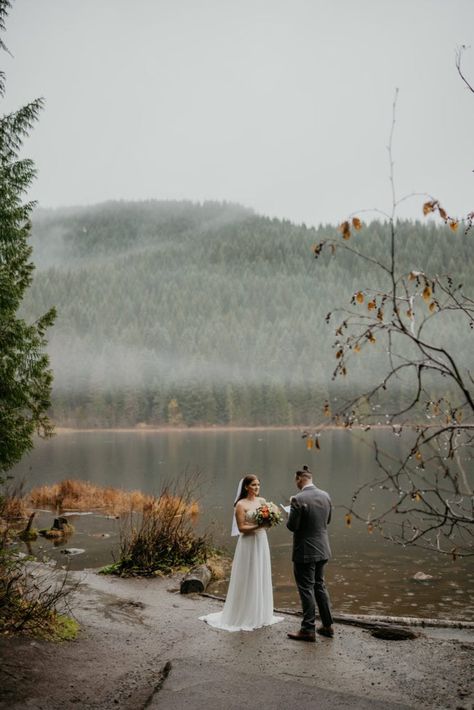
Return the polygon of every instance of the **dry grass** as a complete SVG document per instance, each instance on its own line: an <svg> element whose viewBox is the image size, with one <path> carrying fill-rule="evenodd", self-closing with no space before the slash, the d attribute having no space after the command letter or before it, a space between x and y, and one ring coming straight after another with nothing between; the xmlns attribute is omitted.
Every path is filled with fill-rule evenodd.
<svg viewBox="0 0 474 710"><path fill-rule="evenodd" d="M29 513L24 496L15 494L11 495L7 494L4 499L2 507L2 516L4 520L10 522L27 520Z"/></svg>
<svg viewBox="0 0 474 710"><path fill-rule="evenodd" d="M0 634L9 635L23 632L48 638L58 638L58 620L62 619L57 609L67 607L67 598L71 588L67 583L67 573L60 575L53 570L45 568L39 572L26 565L23 561L8 554L4 550L0 552Z"/></svg>
<svg viewBox="0 0 474 710"><path fill-rule="evenodd" d="M210 569L213 580L220 580L224 579L228 576L231 565L231 560L220 555L214 554L207 558L206 565Z"/></svg>
<svg viewBox="0 0 474 710"><path fill-rule="evenodd" d="M102 487L86 481L68 479L54 485L37 487L31 491L28 497L28 502L34 507L50 507L56 510L76 510L80 511L101 509L110 514L119 515L135 511L141 512L153 509L162 510L171 505L175 506L178 514L186 513L192 515L198 515L199 507L196 501L188 501L185 506L182 500L171 500L168 494L164 494L157 498L143 493L137 490L131 491L110 487Z"/></svg>
<svg viewBox="0 0 474 710"><path fill-rule="evenodd" d="M193 492L196 485L196 479L192 477L183 479L174 484L173 488L164 487L159 497L151 499L144 507L141 515L137 516L130 515L123 527L121 533L119 561L105 571L121 574L143 575L168 574L178 569L188 568L206 561L212 554L211 540L207 534L197 534L192 520L199 510Z"/></svg>
<svg viewBox="0 0 474 710"><path fill-rule="evenodd" d="M20 557L12 541L18 535L16 519L25 512L24 501L19 491L13 495L11 490L0 489L0 635L24 632L42 635L47 638L57 637L60 630L58 624L58 607L64 606L70 588L66 585L66 575L59 575L48 567L33 569L33 565ZM28 533L28 539L32 539L34 532L30 527L34 516L30 516L29 524L22 533Z"/></svg>

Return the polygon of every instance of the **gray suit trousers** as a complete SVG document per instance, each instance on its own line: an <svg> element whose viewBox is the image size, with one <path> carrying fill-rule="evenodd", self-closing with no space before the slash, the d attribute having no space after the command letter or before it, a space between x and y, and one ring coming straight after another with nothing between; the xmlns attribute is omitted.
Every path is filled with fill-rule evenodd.
<svg viewBox="0 0 474 710"><path fill-rule="evenodd" d="M315 560L302 563L294 562L294 574L302 605L303 613L303 617L301 625L301 629L307 631L314 632L315 628L316 606L317 604L322 625L328 627L332 625L333 621L332 617L329 597L324 580L324 570L327 560L318 561Z"/></svg>

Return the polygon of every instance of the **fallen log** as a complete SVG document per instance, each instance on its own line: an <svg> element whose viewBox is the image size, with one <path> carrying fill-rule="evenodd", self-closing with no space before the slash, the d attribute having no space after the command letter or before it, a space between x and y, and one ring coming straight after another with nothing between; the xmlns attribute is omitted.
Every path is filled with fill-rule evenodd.
<svg viewBox="0 0 474 710"><path fill-rule="evenodd" d="M412 626L442 628L455 628L469 630L474 630L474 622L443 619L437 619L417 617L405 617L374 615L360 615L338 614L333 613L332 615L335 623L359 626L363 628L372 629L384 624L393 624L401 626ZM302 616L301 612L293 609L281 608L274 608L275 613L293 616ZM225 602L225 597L210 594L202 592L201 596Z"/></svg>
<svg viewBox="0 0 474 710"><path fill-rule="evenodd" d="M180 594L199 593L204 593L211 579L211 572L205 564L192 568L189 573L185 575L180 585Z"/></svg>

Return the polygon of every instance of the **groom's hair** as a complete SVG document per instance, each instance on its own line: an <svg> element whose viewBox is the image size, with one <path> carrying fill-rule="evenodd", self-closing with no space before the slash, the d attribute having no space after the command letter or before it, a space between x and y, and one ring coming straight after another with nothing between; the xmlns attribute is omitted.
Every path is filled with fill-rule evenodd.
<svg viewBox="0 0 474 710"><path fill-rule="evenodd" d="M299 478L312 479L312 473L309 469L308 466L303 466L303 470L297 470L295 475Z"/></svg>

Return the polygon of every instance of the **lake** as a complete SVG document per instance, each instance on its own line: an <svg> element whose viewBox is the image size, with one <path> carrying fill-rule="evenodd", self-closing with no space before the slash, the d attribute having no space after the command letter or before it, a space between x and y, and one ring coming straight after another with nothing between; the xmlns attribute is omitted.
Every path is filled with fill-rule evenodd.
<svg viewBox="0 0 474 710"><path fill-rule="evenodd" d="M316 484L330 493L334 507L330 533L333 557L327 568L327 581L335 612L372 613L474 620L474 558L453 559L419 548L397 546L384 540L378 532L368 534L366 525L354 521L349 529L344 520L345 506L349 504L353 489L378 473L372 446L373 436L394 454L404 443L387 431L367 432L330 431L325 434L320 451L307 451L300 432L295 430L269 430L229 431L225 430L139 431L87 431L61 432L50 441L38 441L33 452L15 468L16 479L24 479L27 488L71 478L87 480L97 484L158 494L165 482L174 480L186 471L201 473L199 528L209 528L216 543L232 553L236 539L230 537L232 504L238 482L244 473L255 473L261 478L261 495L277 503L286 503L294 491L294 471L306 463L312 469ZM75 533L66 546L85 549L84 553L67 559L72 569L96 567L112 562L112 552L117 546L120 523L101 514L74 516ZM283 525L269 531L276 606L299 607L299 600L292 576L291 555L291 535ZM41 540L30 548L37 556L55 559L60 564L65 564L64 546ZM50 526L52 513L40 512L36 523L37 527ZM366 495L367 509L383 495L376 487ZM225 595L227 580L213 584L209 591ZM433 577L423 583L414 579L418 571Z"/></svg>

